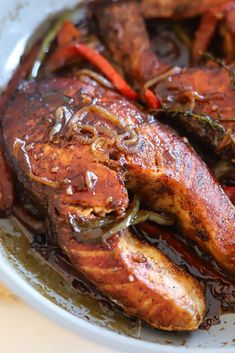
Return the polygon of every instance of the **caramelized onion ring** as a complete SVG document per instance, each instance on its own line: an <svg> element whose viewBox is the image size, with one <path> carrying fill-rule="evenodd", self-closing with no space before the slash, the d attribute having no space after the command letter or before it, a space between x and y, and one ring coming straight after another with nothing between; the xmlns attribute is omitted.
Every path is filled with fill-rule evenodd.
<svg viewBox="0 0 235 353"><path fill-rule="evenodd" d="M138 134L137 127L133 125L128 125L123 134L119 135L116 139L116 145L119 150L124 153L134 153L138 150L140 142L140 135Z"/></svg>
<svg viewBox="0 0 235 353"><path fill-rule="evenodd" d="M114 89L114 87L110 81L103 76L99 74L94 71L87 69L83 69L78 71L74 74L78 77L84 76L88 76L96 81L103 86L110 89Z"/></svg>
<svg viewBox="0 0 235 353"><path fill-rule="evenodd" d="M93 143L98 137L98 133L95 127L90 125L82 124L79 121L77 124L73 124L72 126L66 134L67 139L71 139L72 135L74 135L74 137L77 141L83 145L89 145ZM75 132L75 136L74 134Z"/></svg>

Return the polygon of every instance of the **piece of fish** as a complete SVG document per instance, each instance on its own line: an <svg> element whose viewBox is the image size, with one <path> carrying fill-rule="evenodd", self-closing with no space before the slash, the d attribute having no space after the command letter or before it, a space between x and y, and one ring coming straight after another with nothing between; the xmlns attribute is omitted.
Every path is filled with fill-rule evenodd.
<svg viewBox="0 0 235 353"><path fill-rule="evenodd" d="M235 98L233 68L213 65L197 68L171 68L159 61L151 48L146 28L137 1L129 2L112 2L103 6L96 12L102 36L110 51L115 62L120 65L124 62L124 68L126 73L137 87L141 90L149 84L148 88L153 90L167 113L174 116L186 130L186 132L193 134L203 143L210 147L213 151L224 158L235 159L235 122L234 118Z"/></svg>
<svg viewBox="0 0 235 353"><path fill-rule="evenodd" d="M130 315L139 317L154 327L166 330L190 331L196 329L202 321L205 311L205 299L203 287L197 280L175 265L157 249L136 236L131 229L115 234L105 243L87 243L82 241L84 227L100 224L110 219L122 220L129 208L129 198L126 186L129 170L133 181L132 172L126 154L117 147L111 139L120 137L129 125L138 126L149 118L134 105L115 92L102 87L85 75L81 80L60 78L38 82L22 83L9 105L3 118L3 132L6 154L19 180L30 193L37 204L49 217L52 229L59 244L76 268L95 284L99 290L116 302ZM146 150L146 141L138 145L139 152ZM159 131L172 131L163 125L159 124ZM96 226L89 236L100 231ZM108 138L109 142L106 146L103 142ZM187 148L182 141L182 147ZM97 132L96 139L92 139Z"/></svg>

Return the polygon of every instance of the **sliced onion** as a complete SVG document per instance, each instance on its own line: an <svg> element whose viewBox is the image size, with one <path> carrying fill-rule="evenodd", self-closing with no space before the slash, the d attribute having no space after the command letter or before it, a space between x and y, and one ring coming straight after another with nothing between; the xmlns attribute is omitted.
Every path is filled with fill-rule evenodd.
<svg viewBox="0 0 235 353"><path fill-rule="evenodd" d="M103 76L99 74L94 71L87 69L83 69L76 72L75 75L79 77L84 76L88 76L95 80L96 81L103 86L110 89L114 89L114 87L110 81L108 80Z"/></svg>
<svg viewBox="0 0 235 353"><path fill-rule="evenodd" d="M181 96L182 98L186 97L186 98L189 102L189 108L188 108L191 112L195 107L196 101L204 101L205 99L206 98L198 93L199 92L187 90L183 92L182 92Z"/></svg>
<svg viewBox="0 0 235 353"><path fill-rule="evenodd" d="M61 183L59 182L52 181L45 177L40 177L36 176L31 172L29 172L29 178L32 180L45 185L48 186L55 188L59 188L57 187L61 186Z"/></svg>
<svg viewBox="0 0 235 353"><path fill-rule="evenodd" d="M100 241L106 242L109 238L118 233L124 230L134 223L133 222L138 212L140 203L136 196L133 201L132 206L128 210L126 214L125 218L117 222L115 222L113 218L107 217L104 219L100 219L97 221L90 221L82 223L78 223L75 216L70 215L69 219L72 227L74 231L74 236L77 241L83 243L97 243ZM107 230L108 225L112 226Z"/></svg>
<svg viewBox="0 0 235 353"><path fill-rule="evenodd" d="M91 125L81 124L83 123L78 122L77 124L73 124L72 129L71 127L67 133L66 132L66 137L69 139L74 135L75 140L84 145L89 145L93 143L98 137L98 133L95 127ZM74 134L75 132L75 136Z"/></svg>
<svg viewBox="0 0 235 353"><path fill-rule="evenodd" d="M102 235L102 240L105 242L111 237L116 234L126 229L133 224L135 218L139 210L140 202L138 198L136 197L135 197L131 208L127 211L125 218L120 222L116 223L111 229Z"/></svg>
<svg viewBox="0 0 235 353"><path fill-rule="evenodd" d="M148 220L156 223L160 225L169 226L174 224L175 220L174 216L170 215L166 215L159 213L151 211L144 210L140 210L136 216L134 222L131 224L135 225L144 222Z"/></svg>
<svg viewBox="0 0 235 353"><path fill-rule="evenodd" d="M75 216L69 215L70 223L75 233L74 237L78 242L87 243L96 243L100 241L106 242L110 237L123 231L132 225L135 225L148 220L156 223L162 225L169 226L175 223L175 218L171 215L166 215L160 214L156 212L144 210L139 210L140 204L139 199L135 196L132 204L127 211L125 217L121 220L115 223L113 218L108 217L94 221L90 221L82 223L78 223ZM107 231L110 224L111 226Z"/></svg>
<svg viewBox="0 0 235 353"><path fill-rule="evenodd" d="M96 128L98 131L100 133L108 137L109 137L109 139L113 140L117 137L117 133L113 128L106 126L97 125Z"/></svg>
<svg viewBox="0 0 235 353"><path fill-rule="evenodd" d="M103 228L108 226L109 225L114 222L114 218L107 217L104 219L94 220L78 223L76 216L70 215L69 217L70 223L74 232L74 237L78 242L83 243L97 243L101 241L104 232Z"/></svg>
<svg viewBox="0 0 235 353"><path fill-rule="evenodd" d="M47 177L41 177L37 176L33 173L31 164L29 156L26 150L26 145L25 141L23 141L17 138L15 141L13 147L15 153L15 149L18 154L19 149L20 147L20 151L23 153L25 160L26 164L28 168L28 175L30 179L45 185L55 188L61 186L61 183L59 182L49 180Z"/></svg>
<svg viewBox="0 0 235 353"><path fill-rule="evenodd" d="M149 80L144 84L143 91L144 91L149 88L153 86L163 80L169 77L180 73L183 70L180 67L176 66L168 70L162 74L155 77Z"/></svg>
<svg viewBox="0 0 235 353"><path fill-rule="evenodd" d="M139 147L141 138L138 132L136 127L132 125L129 125L124 131L124 133L118 136L117 135L116 142L117 147L121 152L128 153L136 153Z"/></svg>
<svg viewBox="0 0 235 353"><path fill-rule="evenodd" d="M53 141L54 137L58 134L59 134L63 126L63 125L67 124L73 113L72 111L65 106L60 106L62 107L58 107L55 113L55 124L52 129L49 135L50 142L51 141Z"/></svg>
<svg viewBox="0 0 235 353"><path fill-rule="evenodd" d="M108 138L104 137L99 137L92 143L91 148L91 150L94 155L99 161L104 162L108 161L109 159L109 153L107 150L109 145L113 146L114 142Z"/></svg>
<svg viewBox="0 0 235 353"><path fill-rule="evenodd" d="M100 106L96 105L90 105L82 108L75 112L73 116L71 118L69 122L69 125L72 125L80 121L89 113L94 113L99 115L107 120L112 123L121 127L123 127L125 126L123 121L121 121L119 117Z"/></svg>

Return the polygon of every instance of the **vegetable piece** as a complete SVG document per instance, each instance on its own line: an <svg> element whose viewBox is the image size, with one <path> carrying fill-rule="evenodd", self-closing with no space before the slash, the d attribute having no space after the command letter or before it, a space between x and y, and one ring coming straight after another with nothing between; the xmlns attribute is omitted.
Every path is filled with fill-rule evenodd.
<svg viewBox="0 0 235 353"><path fill-rule="evenodd" d="M119 74L112 66L103 56L92 49L80 43L74 44L75 48L69 47L66 48L65 44L71 43L74 39L79 38L79 32L78 30L71 21L65 21L58 35L58 43L60 47L56 50L50 61L49 67L51 70L55 70L62 66L66 65L66 61L76 56L77 52L86 59L93 64L102 71L119 91L128 98L135 100L137 99L137 93L134 92ZM150 89L146 88L144 91L143 97L149 108L154 109L160 108L161 104L158 98ZM107 81L98 74L94 73L90 70L85 73L92 77L98 82L107 87L112 89L112 85L110 86L109 81ZM82 74L81 71L78 75Z"/></svg>
<svg viewBox="0 0 235 353"><path fill-rule="evenodd" d="M133 201L133 205L132 206L127 212L125 217L122 221L117 223L109 230L102 235L102 239L104 242L114 235L126 229L130 226L132 225L139 210L140 202L138 198L136 196Z"/></svg>
<svg viewBox="0 0 235 353"><path fill-rule="evenodd" d="M112 148L115 142L116 136L117 135L115 131L110 130L110 135L108 138L107 136L103 137L99 137L93 142L91 146L91 150L93 154L98 161L110 164L117 168L119 167L119 161L111 160L110 161L109 153L110 147Z"/></svg>
<svg viewBox="0 0 235 353"><path fill-rule="evenodd" d="M116 145L119 150L120 151L124 153L135 153L137 152L140 145L141 139L138 129L135 125L128 125L124 130L124 132L118 136L117 135L116 141Z"/></svg>
<svg viewBox="0 0 235 353"><path fill-rule="evenodd" d="M97 114L106 119L110 122L120 127L122 127L124 126L124 122L119 119L119 117L102 107L97 105L88 105L90 106L86 106L76 111L69 121L68 124L70 126L79 122L89 113L92 113Z"/></svg>
<svg viewBox="0 0 235 353"><path fill-rule="evenodd" d="M159 99L156 94L155 94L149 89L145 89L145 90L143 94L144 100L149 108L152 109L159 109L161 106L160 100Z"/></svg>
<svg viewBox="0 0 235 353"><path fill-rule="evenodd" d="M109 80L108 80L103 76L94 71L87 69L83 69L78 71L74 74L78 77L88 76L96 81L100 84L107 88L111 89L115 88L114 87Z"/></svg>
<svg viewBox="0 0 235 353"><path fill-rule="evenodd" d="M187 111L181 110L165 109L161 109L163 110L158 110L164 112L171 115L173 117L178 116L176 115L181 114L186 118L191 118L191 117L196 119L202 123L210 125L211 128L215 130L217 129L222 132L224 133L225 131L224 126L219 123L211 118L209 115L201 114L196 114L189 110Z"/></svg>
<svg viewBox="0 0 235 353"><path fill-rule="evenodd" d="M70 223L74 232L74 237L78 242L83 243L98 243L102 240L102 236L104 232L103 228L108 226L109 225L115 221L111 218L107 217L105 219L93 220L87 221L80 223L77 222L76 216L70 214L69 219Z"/></svg>
<svg viewBox="0 0 235 353"><path fill-rule="evenodd" d="M124 219L123 219L118 222L114 222L113 218L106 217L105 219L101 219L97 221L84 222L83 224L78 224L75 216L70 216L70 223L74 231L74 235L75 239L79 242L86 243L96 243L100 241L106 242L109 238L118 233L124 230L130 226L135 218L138 212L140 203L139 200L135 197L131 206L128 210ZM110 228L107 231L107 227L112 223Z"/></svg>
<svg viewBox="0 0 235 353"><path fill-rule="evenodd" d="M151 87L155 85L159 82L163 80L169 78L167 77L175 75L181 72L182 70L180 67L176 66L168 70L162 74L155 77L149 80L144 84L143 91L142 90L143 94L142 95L149 108L153 109L157 109L161 108L161 104L160 100L156 94L150 90L150 86Z"/></svg>
<svg viewBox="0 0 235 353"><path fill-rule="evenodd" d="M158 109L152 112L152 114L156 113L161 112L168 114L172 117L175 117L179 115L180 114L187 118L191 118L192 117L196 119L202 123L208 124L209 126L215 130L217 130L216 129L222 133L225 133L225 129L224 128L221 124L214 120L208 115L202 114L196 114L189 110L187 111L181 110L175 109L177 110L172 109L165 108L161 109Z"/></svg>
<svg viewBox="0 0 235 353"><path fill-rule="evenodd" d="M166 80L168 78L178 74L184 70L178 66L174 66L174 67L169 69L165 71L161 74L154 77L147 81L144 85L144 89L147 89L155 85L161 81Z"/></svg>
<svg viewBox="0 0 235 353"><path fill-rule="evenodd" d="M77 122L77 123L72 125L68 132L67 132L65 136L70 140L72 137L73 136L75 140L77 140L80 144L85 145L91 145L98 137L98 132L94 126L86 124L82 124L81 122Z"/></svg>
<svg viewBox="0 0 235 353"><path fill-rule="evenodd" d="M109 238L118 233L128 228L129 226L138 224L149 220L161 225L172 225L175 220L173 216L168 216L151 211L143 210L139 211L140 203L139 199L135 195L132 205L128 210L124 218L118 222L111 223L111 228L105 231L110 223L114 221L106 216L106 219L101 219L97 221L91 221L84 224L78 224L75 217L73 216L70 217L70 223L75 233L75 239L80 242L89 243L95 243L101 241L106 242Z"/></svg>
<svg viewBox="0 0 235 353"><path fill-rule="evenodd" d="M77 8L63 12L63 13L55 22L51 29L48 33L43 40L30 74L29 79L37 78L40 69L44 61L46 56L50 49L52 43L56 38L62 27L63 31L58 38L61 44L66 42L76 35L76 37L79 36L79 32L76 28L71 21L65 21L69 18L77 13L80 14L82 8L78 7Z"/></svg>
<svg viewBox="0 0 235 353"><path fill-rule="evenodd" d="M46 56L46 55L49 51L52 43L56 37L61 28L62 25L64 21L68 15L69 14L65 13L60 17L59 17L52 28L45 37L42 42L41 46L34 64L30 74L29 79L37 78L39 71Z"/></svg>
<svg viewBox="0 0 235 353"><path fill-rule="evenodd" d="M148 220L158 224L161 225L169 226L174 224L175 220L175 218L171 215L164 215L156 212L144 210L140 210L137 215L133 223L131 224L135 225L144 222Z"/></svg>
<svg viewBox="0 0 235 353"><path fill-rule="evenodd" d="M235 186L224 186L223 188L226 194L234 205L235 205Z"/></svg>
<svg viewBox="0 0 235 353"><path fill-rule="evenodd" d="M217 64L221 67L226 71L228 72L231 78L231 86L232 90L235 90L235 70L231 67L226 64L223 59L217 58L213 55L211 53L205 52L206 53L201 53L201 56L205 57L206 59L211 61Z"/></svg>
<svg viewBox="0 0 235 353"><path fill-rule="evenodd" d="M63 46L69 44L74 40L79 38L80 37L80 33L79 31L71 21L67 20L68 21L64 21L59 31L57 38L57 42L59 46Z"/></svg>
<svg viewBox="0 0 235 353"><path fill-rule="evenodd" d="M66 46L58 48L54 53L51 58L49 65L48 65L50 70L55 70L62 66L66 63L67 59L76 57L78 55L82 57L91 63L95 66L111 81L115 88L119 91L126 97L133 100L137 100L138 96L114 68L103 56L93 49L84 44L78 43L73 43L73 44Z"/></svg>
<svg viewBox="0 0 235 353"><path fill-rule="evenodd" d="M25 141L19 140L21 139L16 138L13 148L14 148L14 153L17 155L19 152L23 154L28 170L28 175L30 179L39 183L53 188L58 188L60 185L61 187L61 182L54 181L50 180L46 177L43 177L37 176L33 173L29 155L27 151L26 150L26 145Z"/></svg>

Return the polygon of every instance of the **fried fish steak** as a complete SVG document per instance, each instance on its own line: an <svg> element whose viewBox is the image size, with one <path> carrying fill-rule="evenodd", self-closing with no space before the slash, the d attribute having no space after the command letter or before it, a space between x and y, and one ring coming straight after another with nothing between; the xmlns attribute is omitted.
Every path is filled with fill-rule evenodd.
<svg viewBox="0 0 235 353"><path fill-rule="evenodd" d="M172 18L181 19L193 17L201 15L206 11L212 7L224 3L228 2L228 0L190 0L192 1L184 0L164 0L166 1L158 0L141 0L140 9L145 18Z"/></svg>
<svg viewBox="0 0 235 353"><path fill-rule="evenodd" d="M122 307L126 313L141 318L154 327L166 330L188 331L197 329L202 321L205 311L205 297L203 287L196 279L174 264L160 251L135 235L131 229L114 234L107 242L90 242L89 237L84 241L83 236L84 228L88 226L93 227L90 237L100 231L99 226L108 219L123 220L129 208L129 198L126 186L129 164L126 153L117 148L114 137L117 141L130 124L136 128L148 118L135 106L115 92L102 87L86 76L83 80L58 78L39 82L22 83L9 104L3 119L3 136L7 157L19 180L32 196L39 207L43 208L51 221L50 225L60 246L70 259L76 269L81 272L96 285L99 290ZM138 143L138 148L142 149L146 142ZM158 125L160 130L169 129L162 125Z"/></svg>
<svg viewBox="0 0 235 353"><path fill-rule="evenodd" d="M234 119L235 101L235 92L233 88L232 67L225 68L217 65L194 68L169 68L157 58L151 47L145 24L138 5L134 0L130 2L114 2L104 5L96 13L102 35L117 64L122 65L128 75L137 87L141 88L152 79L156 81L151 87L161 103L162 107L170 117L189 133L195 135L201 143L209 147L217 154L224 158L235 159L235 123ZM189 2L191 8L193 3Z"/></svg>

